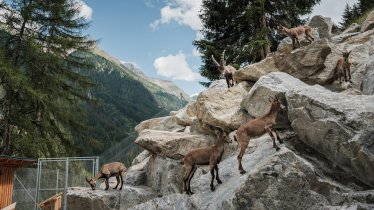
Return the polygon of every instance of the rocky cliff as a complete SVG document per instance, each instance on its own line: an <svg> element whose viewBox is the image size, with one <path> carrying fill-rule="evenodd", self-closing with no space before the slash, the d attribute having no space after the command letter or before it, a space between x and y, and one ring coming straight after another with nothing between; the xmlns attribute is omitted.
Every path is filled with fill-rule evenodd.
<svg viewBox="0 0 374 210"><path fill-rule="evenodd" d="M70 209L231 209L374 209L374 88L374 29L365 25L366 29L355 26L339 35L331 35L330 18L314 17L309 24L314 27L317 40L311 44L292 51L292 45L287 38L282 42L277 51L259 63L242 68L235 74L242 82L232 88L227 89L223 80L212 83L211 87L199 94L196 100L187 104L184 108L165 117L150 119L139 124L136 128L138 135L136 143L145 149L133 162L126 174L124 190L94 191L87 188L75 188L68 191L67 201ZM211 176L206 166L199 167L192 180L191 187L195 194L191 196L182 193L183 167L180 163L180 158L193 148L214 144L215 139L210 127L217 126L225 128L232 138L237 128L247 121L268 111L270 105L268 100L270 96L277 96L288 109L278 113L276 121L279 134L284 142L278 152L273 148L271 139L267 134L251 140L242 161L247 174L239 174L237 162L238 146L235 141L225 146L224 158L218 167L222 182L219 186L215 181L216 189L213 193L209 187ZM352 50L350 58L352 62L352 83L338 84L334 65L344 50Z"/></svg>

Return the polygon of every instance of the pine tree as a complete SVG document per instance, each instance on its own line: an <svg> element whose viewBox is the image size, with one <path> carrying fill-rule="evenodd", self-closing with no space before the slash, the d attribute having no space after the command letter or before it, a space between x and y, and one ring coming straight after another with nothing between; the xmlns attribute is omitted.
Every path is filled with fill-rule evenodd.
<svg viewBox="0 0 374 210"><path fill-rule="evenodd" d="M202 10L200 15L203 25L202 33L204 38L200 40L194 40L194 44L202 54L202 60L203 64L200 69L200 74L211 81L219 78L219 72L210 59L212 54L218 58L224 49L225 51L226 64L241 66L264 59L269 52L275 49L280 39L276 32L277 28L281 24L293 27L305 23L301 16L310 13L312 8L315 4L320 2L320 0L244 0L227 0L223 1L217 0L203 0L202 5ZM209 85L209 83L200 83L204 85Z"/></svg>
<svg viewBox="0 0 374 210"><path fill-rule="evenodd" d="M347 28L349 23L352 19L352 9L349 5L348 2L345 7L345 9L342 16L342 22L340 24L343 28Z"/></svg>
<svg viewBox="0 0 374 210"><path fill-rule="evenodd" d="M362 14L368 11L370 11L374 9L374 1L372 0L359 0L357 4L359 9L361 13Z"/></svg>
<svg viewBox="0 0 374 210"><path fill-rule="evenodd" d="M91 82L78 74L77 70L87 65L83 57L73 56L69 53L74 50L85 51L94 43L80 33L89 25L84 19L78 16L79 9L74 0L15 0L10 2L3 3L1 7L2 15L4 28L0 37L2 48L0 59L1 65L0 75L2 79L1 84L5 91L5 96L1 99L3 119L0 123L2 135L0 142L0 153L6 155L18 154L35 157L42 155L59 155L58 152L65 152L62 146L69 147L72 143L69 129L79 125L72 120L71 114L68 110L69 105L80 99L86 99L85 92L86 88L92 86Z"/></svg>

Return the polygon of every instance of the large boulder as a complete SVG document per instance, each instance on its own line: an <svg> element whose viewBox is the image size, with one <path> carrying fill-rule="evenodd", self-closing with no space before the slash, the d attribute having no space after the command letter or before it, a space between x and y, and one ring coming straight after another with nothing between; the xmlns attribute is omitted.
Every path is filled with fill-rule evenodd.
<svg viewBox="0 0 374 210"><path fill-rule="evenodd" d="M175 115L176 121L177 119L177 124L183 126L190 126L194 119L196 119L196 102L194 101L189 103L185 106L185 107L178 111L177 112Z"/></svg>
<svg viewBox="0 0 374 210"><path fill-rule="evenodd" d="M287 105L285 96L286 92L290 90L302 86L307 85L300 80L282 72L274 72L262 77L258 80L244 99L241 104L242 108L246 110L250 116L254 118L265 114L269 112L270 107L269 96L276 96L280 100L283 105ZM280 110L277 115L276 122L276 128L285 128L289 127L288 115L286 110Z"/></svg>
<svg viewBox="0 0 374 210"><path fill-rule="evenodd" d="M331 92L321 87L306 87L294 89L286 93L289 119L293 128L303 142L320 152L327 158L363 182L372 187L374 186L374 129L372 125L374 125L374 96L352 95L347 95Z"/></svg>
<svg viewBox="0 0 374 210"><path fill-rule="evenodd" d="M257 63L246 66L239 70L235 72L235 77L241 80L257 81L260 77L267 74L271 72L278 71L276 67L274 62L274 58L272 56L268 56L270 57L267 57L263 60Z"/></svg>
<svg viewBox="0 0 374 210"><path fill-rule="evenodd" d="M311 44L307 46L294 51L289 54L281 54L279 53L274 55L274 60L276 68L280 71L285 72L299 79L308 83L315 84L324 84L329 83L334 76L334 71L336 63L335 59L335 64L325 63L328 56L333 52L335 52L337 47L334 44L330 43L325 39L320 39L322 40L315 41ZM337 53L333 53L337 57L340 55Z"/></svg>
<svg viewBox="0 0 374 210"><path fill-rule="evenodd" d="M324 38L330 39L331 37L331 32L333 23L331 18L329 17L325 17L318 15L317 16L313 16L309 22L308 25L313 28L317 28L319 36L319 38L323 39Z"/></svg>
<svg viewBox="0 0 374 210"><path fill-rule="evenodd" d="M361 32L364 32L370 30L374 28L374 10L372 10L369 14L366 19L362 24L361 28Z"/></svg>
<svg viewBox="0 0 374 210"><path fill-rule="evenodd" d="M147 169L146 171L149 161L150 157L149 156L143 160L139 163L134 165L134 164L128 169L124 176L124 184L127 185L135 186L146 185L147 181ZM114 176L112 179L115 180Z"/></svg>
<svg viewBox="0 0 374 210"><path fill-rule="evenodd" d="M213 136L203 135L196 135L188 133L180 133L182 132L175 133L164 131L148 130L144 130L140 135L134 142L143 148L148 150L152 153L162 157L166 157L174 159L180 159L184 155L194 148L206 146L213 144L214 140Z"/></svg>
<svg viewBox="0 0 374 210"><path fill-rule="evenodd" d="M274 53L274 55L270 56L258 63L245 67L235 73L243 80L257 81L260 77L272 72L279 71L287 73L305 82L312 84L319 84L323 85L329 83L335 79L335 70L336 62L342 51L342 47L329 42L325 39L315 41L309 45L295 50L291 53Z"/></svg>
<svg viewBox="0 0 374 210"><path fill-rule="evenodd" d="M152 155L147 165L147 186L151 187L152 190L156 192L159 196L172 194L176 193L180 193L182 190L183 168L183 165L181 164L181 160L175 160L158 156Z"/></svg>
<svg viewBox="0 0 374 210"><path fill-rule="evenodd" d="M209 125L232 129L233 130L238 128L242 123L247 121L247 115L240 108L240 104L242 100L246 94L249 88L246 82L242 82L237 85L233 87L229 88L214 88L208 89L200 93L196 101L196 113L198 120Z"/></svg>
<svg viewBox="0 0 374 210"><path fill-rule="evenodd" d="M136 131L138 135L144 130L147 129L157 130L174 132L178 132L183 131L185 127L178 124L178 117L177 117L174 115L170 116L168 116L164 117L154 118L147 120L144 121L140 123L135 127L135 131Z"/></svg>
<svg viewBox="0 0 374 210"><path fill-rule="evenodd" d="M136 187L124 186L122 191L116 190L110 190L106 191L102 190L96 190L94 191L89 188L69 188L66 195L67 199L67 205L69 210L95 209L106 210L118 210L127 209L138 204L145 202L157 196L150 188L146 187Z"/></svg>

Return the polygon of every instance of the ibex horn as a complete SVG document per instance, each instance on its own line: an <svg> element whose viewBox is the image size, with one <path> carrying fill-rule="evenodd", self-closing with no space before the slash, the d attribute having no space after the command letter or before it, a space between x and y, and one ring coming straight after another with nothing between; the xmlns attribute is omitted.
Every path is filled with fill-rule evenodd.
<svg viewBox="0 0 374 210"><path fill-rule="evenodd" d="M85 178L88 183L90 182L90 181L86 176Z"/></svg>
<svg viewBox="0 0 374 210"><path fill-rule="evenodd" d="M222 52L221 59L224 60L225 50Z"/></svg>

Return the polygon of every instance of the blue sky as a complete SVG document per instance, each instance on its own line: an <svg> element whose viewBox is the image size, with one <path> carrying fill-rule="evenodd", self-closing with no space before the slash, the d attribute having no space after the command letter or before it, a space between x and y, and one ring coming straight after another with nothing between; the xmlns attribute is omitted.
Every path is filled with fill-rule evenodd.
<svg viewBox="0 0 374 210"><path fill-rule="evenodd" d="M198 73L201 62L198 54L192 44L193 40L199 37L199 29L201 29L201 23L198 17L198 13L202 0L91 0L76 0L82 3L82 15L86 16L91 22L91 26L87 31L91 37L100 40L99 47L106 52L124 62L130 62L136 65L148 76L160 78L160 79L171 80L189 94L197 93L205 89L197 81L205 81ZM358 0L322 0L320 5L316 6L312 15L318 14L331 17L334 22L339 22L346 3L353 4Z"/></svg>

